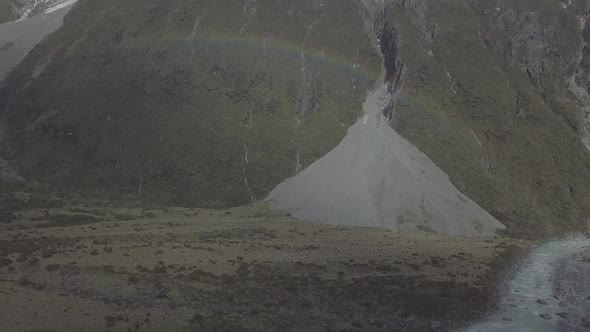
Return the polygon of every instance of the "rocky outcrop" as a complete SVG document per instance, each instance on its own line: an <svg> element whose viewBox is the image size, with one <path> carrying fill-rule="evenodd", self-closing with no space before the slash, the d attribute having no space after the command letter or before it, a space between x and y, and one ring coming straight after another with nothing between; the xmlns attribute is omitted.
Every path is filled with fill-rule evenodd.
<svg viewBox="0 0 590 332"><path fill-rule="evenodd" d="M584 197L588 196L590 161L586 148L584 111L587 107L587 89L580 78L583 67L579 52L583 47L581 22L586 16L586 2L489 1L439 2L414 0L388 2L383 24L396 33L396 63L403 64L403 84L398 93L393 124L397 132L414 144L446 172L457 188L503 222L516 234L544 234L582 228L590 207Z"/></svg>
<svg viewBox="0 0 590 332"><path fill-rule="evenodd" d="M579 109L580 118L578 127L578 131L582 138L584 144L590 151L590 64L590 16L589 18L590 3L589 2L585 15L579 17L580 23L580 27L583 28L582 38L583 42L578 55L577 67L575 72L568 81L568 87L577 99L577 105Z"/></svg>
<svg viewBox="0 0 590 332"><path fill-rule="evenodd" d="M24 20L34 16L38 14L43 13L50 12L64 7L69 6L76 2L78 0L11 0L13 9L19 20Z"/></svg>
<svg viewBox="0 0 590 332"><path fill-rule="evenodd" d="M588 146L588 131L586 120L588 97L582 90L588 90L580 85L585 69L582 60L586 42L582 36L586 34L587 5L582 1L555 2L542 6L532 3L524 3L520 6L510 6L500 2L493 8L481 1L472 1L472 6L483 12L486 17L485 21L491 29L483 35L485 41L491 47L502 66L516 67L526 74L536 92L540 94L546 106L561 116L579 135L584 144ZM493 38L494 30L510 36L510 42L505 44Z"/></svg>

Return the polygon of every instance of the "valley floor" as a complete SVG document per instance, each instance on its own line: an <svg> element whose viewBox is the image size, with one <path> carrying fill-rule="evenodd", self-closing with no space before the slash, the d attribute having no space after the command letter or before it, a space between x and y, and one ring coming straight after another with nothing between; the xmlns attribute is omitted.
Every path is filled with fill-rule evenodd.
<svg viewBox="0 0 590 332"><path fill-rule="evenodd" d="M225 210L183 209L178 208L154 210L75 207L21 211L17 220L0 224L0 331L52 330L125 331L168 330L398 330L403 328L410 330L449 329L479 317L494 307L499 281L513 259L528 243L502 238L490 240L447 237L428 233L406 234L376 229L326 226L296 221L286 215L268 211L264 206L258 205Z"/></svg>

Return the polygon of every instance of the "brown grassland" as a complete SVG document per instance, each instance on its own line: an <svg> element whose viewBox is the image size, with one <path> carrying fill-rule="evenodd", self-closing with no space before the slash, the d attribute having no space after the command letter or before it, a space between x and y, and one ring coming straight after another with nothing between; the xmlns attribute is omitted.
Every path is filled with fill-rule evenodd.
<svg viewBox="0 0 590 332"><path fill-rule="evenodd" d="M524 242L505 238L487 239L451 238L429 233L403 234L377 229L326 226L297 221L285 214L270 211L263 204L224 210L174 208L157 210L74 207L22 210L0 224L0 324L2 330L36 331L55 330L90 331L203 330L392 330L404 328L408 330L449 329L478 318L494 306L499 285L507 268L528 244Z"/></svg>

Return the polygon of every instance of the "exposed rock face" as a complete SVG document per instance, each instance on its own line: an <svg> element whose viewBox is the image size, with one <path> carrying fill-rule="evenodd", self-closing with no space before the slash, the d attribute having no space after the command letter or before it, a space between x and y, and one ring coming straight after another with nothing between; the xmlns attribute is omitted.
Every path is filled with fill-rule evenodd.
<svg viewBox="0 0 590 332"><path fill-rule="evenodd" d="M578 65L575 72L567 83L571 91L576 97L578 99L578 103L580 118L578 130L586 147L590 150L590 64L590 21L588 18L588 13L585 15L580 17L580 25L583 29L582 40L583 38L583 46L580 51L578 58Z"/></svg>
<svg viewBox="0 0 590 332"><path fill-rule="evenodd" d="M482 1L478 0L441 2L413 0L409 1L391 1L385 10L384 26L389 26L399 43L396 55L404 66L403 84L399 89L392 123L397 131L424 152L448 174L456 187L498 218L517 234L541 234L583 227L590 208L587 198L590 193L590 157L585 146L588 142L585 115L590 104L587 86L583 79L586 75L583 36L588 15L586 1Z"/></svg>
<svg viewBox="0 0 590 332"><path fill-rule="evenodd" d="M454 235L475 236L488 236L505 227L454 187L444 172L414 146L394 131L383 114L383 110L390 104L390 87L384 86L369 95L364 105L365 116L351 127L342 142L332 151L295 177L278 186L268 197L272 207L291 211L297 218L331 224L380 227L401 231L425 230Z"/></svg>
<svg viewBox="0 0 590 332"><path fill-rule="evenodd" d="M70 5L76 2L78 0L0 0L0 24L7 22L24 20L37 15L47 13Z"/></svg>
<svg viewBox="0 0 590 332"><path fill-rule="evenodd" d="M41 13L48 12L71 5L78 0L11 0L14 10L18 17L18 20L24 20Z"/></svg>

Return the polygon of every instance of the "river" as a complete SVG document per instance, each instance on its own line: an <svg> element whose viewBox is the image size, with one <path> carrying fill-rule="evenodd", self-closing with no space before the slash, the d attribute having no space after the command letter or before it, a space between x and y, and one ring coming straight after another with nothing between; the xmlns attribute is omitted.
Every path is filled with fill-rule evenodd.
<svg viewBox="0 0 590 332"><path fill-rule="evenodd" d="M463 330L473 332L504 331L533 331L537 332L552 331L590 331L590 261L586 261L590 255L590 239L573 239L547 242L534 249L520 267L512 279L506 285L507 289L499 305L499 310L483 322L471 326Z"/></svg>

